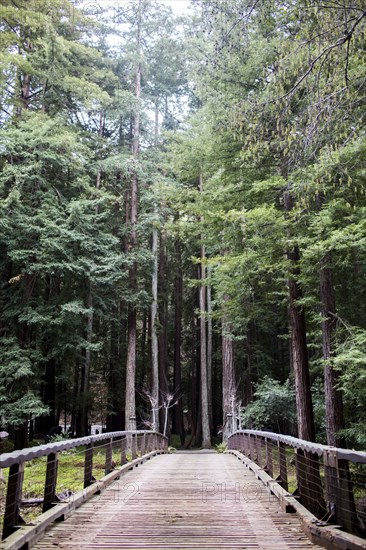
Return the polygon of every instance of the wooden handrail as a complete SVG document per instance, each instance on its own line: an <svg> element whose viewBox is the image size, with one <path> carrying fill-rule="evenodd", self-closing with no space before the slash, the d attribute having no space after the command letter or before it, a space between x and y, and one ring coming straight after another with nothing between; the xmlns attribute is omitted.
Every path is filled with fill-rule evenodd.
<svg viewBox="0 0 366 550"><path fill-rule="evenodd" d="M95 481L92 474L93 466L93 452L97 442L106 442L105 475L109 474L113 469L112 459L113 443L121 441L119 448L122 467L126 460L126 449L131 452L132 460L136 460L138 452L142 455L148 447L152 451L162 452L168 449L168 438L158 432L142 430L134 431L121 431L105 433L41 445L37 447L27 448L9 453L5 453L0 456L0 468L10 468L9 472L3 529L3 539L11 535L22 521L19 512L22 495L22 490L24 475L24 464L36 458L47 457L47 463L44 487L43 512L46 512L56 505L57 501L56 490L59 459L60 453L81 446L85 447L84 472L84 489L88 488Z"/></svg>
<svg viewBox="0 0 366 550"><path fill-rule="evenodd" d="M66 439L63 441L40 445L36 447L26 448L8 453L4 453L0 455L0 468L5 468L10 467L15 464L21 464L35 458L39 458L43 456L47 456L52 453L62 452L76 447L89 445L96 442L123 437L127 435L131 435L156 434L168 441L167 437L157 433L157 432L145 430L137 430L135 431L123 431L111 432L71 439Z"/></svg>
<svg viewBox="0 0 366 550"><path fill-rule="evenodd" d="M323 456L328 453L333 455L336 454L337 458L347 460L352 462L366 464L366 452L346 449L315 443L290 436L265 431L251 430L241 430L233 433L230 437L232 437L238 434L244 434L262 437L277 442L283 443L296 449L299 449L310 452L319 456Z"/></svg>
<svg viewBox="0 0 366 550"><path fill-rule="evenodd" d="M357 533L365 529L356 509L354 485L360 485L352 476L352 472L349 463L366 464L366 452L340 448L316 443L285 435L266 431L250 430L239 430L230 435L228 439L228 449L242 453L266 472L273 478L273 453L276 449L278 460L276 481L287 491L289 486L289 458L286 453L286 446L294 449L294 468L297 487L294 494L304 506L319 518L327 517L328 521L341 525L346 531ZM262 466L262 447L265 451L266 463Z"/></svg>

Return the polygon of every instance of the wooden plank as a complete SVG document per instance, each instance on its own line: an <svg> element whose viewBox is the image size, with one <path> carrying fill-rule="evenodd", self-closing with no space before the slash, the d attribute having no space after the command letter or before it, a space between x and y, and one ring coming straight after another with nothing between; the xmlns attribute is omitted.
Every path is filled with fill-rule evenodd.
<svg viewBox="0 0 366 550"><path fill-rule="evenodd" d="M122 478L112 484L103 492L86 503L64 522L53 526L35 546L36 550L65 549L137 549L174 549L197 548L216 549L255 548L277 550L301 548L321 548L312 544L302 531L299 519L293 514L287 514L281 510L276 498L269 494L261 482L233 456L207 452L166 454L144 464L143 468L133 469Z"/></svg>

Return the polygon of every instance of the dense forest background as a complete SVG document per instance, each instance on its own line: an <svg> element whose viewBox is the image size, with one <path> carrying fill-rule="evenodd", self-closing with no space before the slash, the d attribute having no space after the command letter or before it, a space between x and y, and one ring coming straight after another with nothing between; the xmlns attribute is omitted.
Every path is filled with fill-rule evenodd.
<svg viewBox="0 0 366 550"><path fill-rule="evenodd" d="M17 448L61 423L79 436L87 433L91 423L103 424L107 430L152 428L180 435L186 444L210 445L212 436L244 426L286 432L307 439L362 448L366 446L366 195L366 86L366 12L363 0L322 1L318 0L194 0L188 13L176 17L166 4L151 0L82 3L63 0L0 0L0 382L0 415L3 427L11 430Z"/></svg>

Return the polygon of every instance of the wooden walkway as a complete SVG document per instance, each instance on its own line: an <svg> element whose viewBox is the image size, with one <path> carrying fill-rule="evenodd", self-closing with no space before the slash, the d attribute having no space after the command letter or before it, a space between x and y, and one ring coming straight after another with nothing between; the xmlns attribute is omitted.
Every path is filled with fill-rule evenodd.
<svg viewBox="0 0 366 550"><path fill-rule="evenodd" d="M269 495L260 481L233 456L207 452L187 452L159 456L128 472L119 480L115 482L102 494L93 498L78 509L64 522L55 524L35 546L36 550L67 549L197 549L246 549L252 548L274 550L302 548L320 548L309 541L300 528L300 523L294 514L287 514L281 510L275 497Z"/></svg>

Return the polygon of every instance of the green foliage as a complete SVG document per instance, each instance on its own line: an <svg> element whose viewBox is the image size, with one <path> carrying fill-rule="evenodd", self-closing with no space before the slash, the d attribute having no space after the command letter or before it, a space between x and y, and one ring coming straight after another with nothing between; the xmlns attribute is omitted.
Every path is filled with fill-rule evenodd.
<svg viewBox="0 0 366 550"><path fill-rule="evenodd" d="M20 348L15 338L1 338L0 344L0 417L2 417L4 425L16 427L24 423L30 416L37 417L48 413L48 407L43 405L41 399L34 392L34 381L35 373L32 367L32 359L34 359L30 353Z"/></svg>
<svg viewBox="0 0 366 550"><path fill-rule="evenodd" d="M342 432L352 444L358 447L364 448L366 444L366 429L365 425L366 417L366 399L365 395L366 373L366 330L356 327L347 326L346 329L340 329L341 335L343 332L343 338L340 338L334 362L335 367L341 371L340 381L340 385L348 412L349 419L347 428Z"/></svg>
<svg viewBox="0 0 366 550"><path fill-rule="evenodd" d="M223 442L222 442L215 445L215 449L217 453L224 453L226 452L228 447L227 448L227 443Z"/></svg>
<svg viewBox="0 0 366 550"><path fill-rule="evenodd" d="M62 434L57 434L49 438L49 443L60 442L64 441L64 440L69 438L69 435L66 433L60 433ZM71 449L74 451L75 451L75 449Z"/></svg>
<svg viewBox="0 0 366 550"><path fill-rule="evenodd" d="M365 164L366 158L364 78L366 63L364 44L365 22L361 0L346 6L321 2L257 2L254 10L246 0L195 2L195 15L175 20L167 7L150 0L142 3L141 56L136 55L137 2L124 12L123 28L113 29L106 10L98 23L67 0L2 1L0 60L0 340L0 414L14 426L47 412L46 377L54 371L55 393L52 403L73 412L82 403L92 405L94 399L114 420L123 409L126 350L126 326L129 307L137 309L138 343L138 379L141 386L150 382L150 359L147 349L152 264L151 229L160 231L160 261L159 312L167 365L173 363L177 274L183 275L182 346L184 400L196 402L196 396L189 396L197 343L195 316L199 263L206 265L212 298L209 316L214 325L214 364L220 365L223 306L226 314L225 330L235 342L234 359L242 396L257 382L255 400L243 414L252 426L293 429L293 394L289 383L280 384L290 373L288 314L288 280L296 279L304 293L298 304L305 312L318 437L324 436L319 270L323 256L332 254L338 325L333 348L333 363L339 374L347 412L347 432L357 444L364 444L365 400L363 394L366 337L365 264L366 235ZM128 215L131 179L136 174L139 184L139 219L135 227L137 244L132 251L127 247L132 228ZM141 112L141 149L138 161L130 157L134 115ZM142 101L135 101L134 78L138 62L142 71ZM89 363L92 392L85 389L82 374ZM133 265L137 266L136 292L127 284ZM286 255L296 247L300 256L296 269ZM111 40L113 31L120 35L118 44ZM199 256L204 244L205 258Z"/></svg>
<svg viewBox="0 0 366 550"><path fill-rule="evenodd" d="M257 385L254 394L255 400L243 409L242 420L245 426L255 429L263 429L272 430L279 433L291 433L296 420L295 399L294 389L290 386L290 381L288 380L282 384L278 381L267 376L262 379Z"/></svg>

